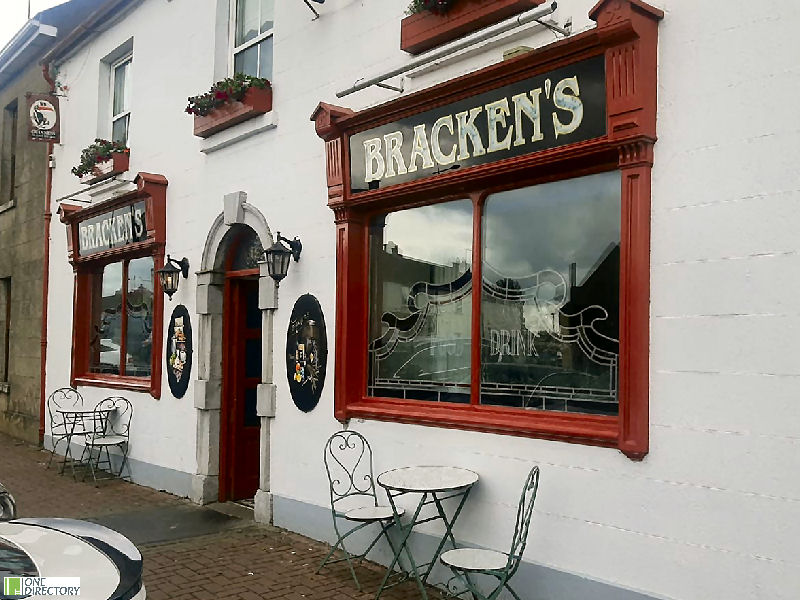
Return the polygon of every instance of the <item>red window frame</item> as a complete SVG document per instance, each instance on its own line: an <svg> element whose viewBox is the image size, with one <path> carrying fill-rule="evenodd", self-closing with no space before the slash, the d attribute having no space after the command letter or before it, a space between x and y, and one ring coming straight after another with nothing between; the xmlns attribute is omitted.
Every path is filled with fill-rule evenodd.
<svg viewBox="0 0 800 600"><path fill-rule="evenodd" d="M337 228L336 362L334 380L334 410L336 419L365 418L494 432L618 448L632 459L641 460L649 450L649 318L650 182L655 136L657 73L657 26L664 13L638 0L602 0L589 13L598 27L516 58L359 113L322 103L312 115L318 134L326 141L328 193ZM614 417L571 413L532 411L476 404L460 405L367 396L368 293L368 226L371 216L426 204L468 197L479 203L490 192L513 189L610 170L619 170L621 179L619 415ZM351 135L599 55L605 56L606 78L607 134L594 139L357 194L350 193L349 139ZM473 264L480 265L480 219L473 219ZM473 343L473 398L477 379L480 345ZM480 339L479 311L473 310L472 339ZM480 270L473 270L473 289L480 289Z"/></svg>
<svg viewBox="0 0 800 600"><path fill-rule="evenodd" d="M68 256L75 275L73 306L73 334L71 368L71 386L84 385L144 392L157 399L161 396L162 346L164 297L158 277L154 277L151 373L149 377L141 377L89 372L90 352L89 344L92 328L92 311L89 305L93 296L92 286L107 264L118 262L123 262L123 282L127 281L127 260L151 256L154 263L154 272L163 267L164 263L166 224L166 195L167 179L160 175L140 173L135 180L137 189L112 200L85 208L62 204L59 211L62 220L68 227ZM78 224L87 219L144 200L145 204L146 239L123 247L107 250L83 257L78 254ZM123 357L126 334L123 320L121 353ZM123 305L127 290L127 282L123 287Z"/></svg>

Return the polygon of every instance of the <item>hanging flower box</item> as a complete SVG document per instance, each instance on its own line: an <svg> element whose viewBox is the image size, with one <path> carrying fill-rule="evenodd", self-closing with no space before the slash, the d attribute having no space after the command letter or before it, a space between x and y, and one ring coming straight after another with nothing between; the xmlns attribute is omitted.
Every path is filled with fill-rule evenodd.
<svg viewBox="0 0 800 600"><path fill-rule="evenodd" d="M268 112L272 110L272 90L269 80L238 74L231 78L215 83L211 90L199 96L189 98L189 103L185 112L194 115L194 136L205 138L234 125Z"/></svg>
<svg viewBox="0 0 800 600"><path fill-rule="evenodd" d="M449 2L446 11L442 10L437 11L423 10L404 18L401 22L401 49L411 54L417 54L459 38L478 30L494 24L514 15L521 13L541 5L546 0L458 0Z"/></svg>
<svg viewBox="0 0 800 600"><path fill-rule="evenodd" d="M80 164L72 168L71 172L80 179L81 183L90 185L125 172L129 169L130 149L121 143L101 139L97 140L82 151Z"/></svg>

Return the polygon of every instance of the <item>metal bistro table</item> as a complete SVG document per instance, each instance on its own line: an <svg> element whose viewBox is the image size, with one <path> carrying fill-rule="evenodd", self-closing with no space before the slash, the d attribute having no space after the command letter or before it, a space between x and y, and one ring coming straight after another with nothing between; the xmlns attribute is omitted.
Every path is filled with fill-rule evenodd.
<svg viewBox="0 0 800 600"><path fill-rule="evenodd" d="M73 437L103 432L110 414L114 412L115 408L77 407L70 408L57 408L56 410L62 417L66 434L67 447L59 474L64 472L69 459L73 477L75 479L75 459L71 453L71 442Z"/></svg>
<svg viewBox="0 0 800 600"><path fill-rule="evenodd" d="M394 521L402 535L401 542L395 549L395 553L376 595L376 600L384 590L412 577L416 579L422 598L428 599L424 585L447 541L456 547L452 529L474 484L479 480L478 474L467 469L447 466L416 466L395 469L380 474L377 479L378 484L385 489L394 514ZM417 565L407 544L409 536L415 526L440 519L445 524L445 532L430 562ZM395 499L406 494L421 494L420 499L409 523L402 525ZM400 556L404 551L410 566L405 578L391 584L387 583L394 570L395 565L399 565ZM448 517L442 504L443 500L461 498L451 518ZM424 506L435 505L437 514L429 517L419 518Z"/></svg>

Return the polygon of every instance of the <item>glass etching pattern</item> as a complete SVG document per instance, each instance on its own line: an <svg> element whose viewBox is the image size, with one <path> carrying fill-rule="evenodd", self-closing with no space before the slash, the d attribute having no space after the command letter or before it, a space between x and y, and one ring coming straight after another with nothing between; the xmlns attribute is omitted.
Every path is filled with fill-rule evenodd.
<svg viewBox="0 0 800 600"><path fill-rule="evenodd" d="M468 199L396 212L372 221L370 233L370 358L369 395L376 396L452 402L469 402L470 364L470 346L472 222L472 204ZM439 235L430 235L435 226Z"/></svg>
<svg viewBox="0 0 800 600"><path fill-rule="evenodd" d="M582 413L617 414L620 206L619 173L612 172L495 194L487 199L484 213L481 318L481 403Z"/></svg>

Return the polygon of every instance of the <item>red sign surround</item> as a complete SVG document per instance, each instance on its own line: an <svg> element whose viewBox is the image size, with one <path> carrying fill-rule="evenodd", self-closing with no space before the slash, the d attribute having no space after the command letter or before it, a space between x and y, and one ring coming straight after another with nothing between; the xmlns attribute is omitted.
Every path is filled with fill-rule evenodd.
<svg viewBox="0 0 800 600"><path fill-rule="evenodd" d="M649 452L650 180L656 134L657 56L658 28L663 12L639 0L602 0L588 14L598 24L595 28L484 69L361 112L321 103L311 117L326 146L329 207L334 211L336 227L337 279L334 413L337 419L364 418L493 432L617 448L630 458L639 461ZM373 215L450 199L469 197L478 204L485 195L481 190L526 186L610 170L621 173L621 209L618 416L532 411L479 405L474 392L470 404L444 405L421 401L367 396L368 264L368 222ZM360 133L599 56L605 61L606 133L598 137L532 153L450 171L380 189L352 193L350 166L350 138ZM473 339L480 339L480 321L475 310L472 323ZM473 289L480 289L479 274L473 274ZM473 246L480 249L480 227Z"/></svg>

